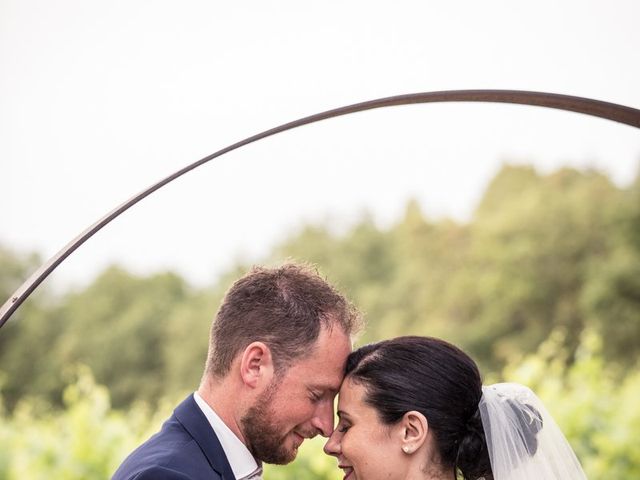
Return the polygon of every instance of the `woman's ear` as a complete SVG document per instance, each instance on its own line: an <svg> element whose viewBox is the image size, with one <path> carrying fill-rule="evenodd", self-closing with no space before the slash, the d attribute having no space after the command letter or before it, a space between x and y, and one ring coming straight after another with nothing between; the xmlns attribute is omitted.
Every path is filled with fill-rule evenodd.
<svg viewBox="0 0 640 480"><path fill-rule="evenodd" d="M240 361L240 373L243 383L250 388L258 388L270 384L274 373L274 367L271 352L268 346L262 342L253 342L246 347L242 354Z"/></svg>
<svg viewBox="0 0 640 480"><path fill-rule="evenodd" d="M404 453L411 454L418 450L426 441L428 430L428 423L426 417L421 413L417 411L410 411L405 413L400 423L401 431L401 448Z"/></svg>

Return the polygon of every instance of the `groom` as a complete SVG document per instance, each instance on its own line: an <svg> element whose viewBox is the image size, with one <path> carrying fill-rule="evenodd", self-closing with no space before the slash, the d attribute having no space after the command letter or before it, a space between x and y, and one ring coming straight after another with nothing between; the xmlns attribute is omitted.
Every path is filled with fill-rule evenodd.
<svg viewBox="0 0 640 480"><path fill-rule="evenodd" d="M288 264L274 269L256 268L234 283L225 296L212 325L206 366L199 389L182 402L158 432L132 453L114 474L113 480L137 479L205 479L240 480L261 478L261 463L285 464L292 461L304 439L319 435L328 436L333 432L333 401L342 381L346 358L351 350L351 338L360 328L360 317L348 301L316 273L303 265Z"/></svg>

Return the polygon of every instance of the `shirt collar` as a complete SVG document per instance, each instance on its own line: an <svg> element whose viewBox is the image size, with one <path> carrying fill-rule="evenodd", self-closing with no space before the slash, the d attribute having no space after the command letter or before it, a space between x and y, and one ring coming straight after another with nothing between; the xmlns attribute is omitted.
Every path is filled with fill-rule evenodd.
<svg viewBox="0 0 640 480"><path fill-rule="evenodd" d="M198 392L194 392L194 399L206 417L210 425L214 431L226 455L235 477L240 478L244 477L252 473L258 468L258 464L245 445L229 428L199 394Z"/></svg>

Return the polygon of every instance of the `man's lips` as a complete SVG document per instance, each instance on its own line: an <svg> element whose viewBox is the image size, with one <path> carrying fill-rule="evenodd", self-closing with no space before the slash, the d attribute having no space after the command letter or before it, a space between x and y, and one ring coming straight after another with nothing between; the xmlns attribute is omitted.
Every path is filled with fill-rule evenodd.
<svg viewBox="0 0 640 480"><path fill-rule="evenodd" d="M296 432L293 432L294 438L294 442L295 448L298 448L303 442L305 438L305 437L300 434Z"/></svg>
<svg viewBox="0 0 640 480"><path fill-rule="evenodd" d="M301 442L305 439L310 439L314 438L317 434L316 432L294 431L293 430L294 435L299 438L300 438Z"/></svg>

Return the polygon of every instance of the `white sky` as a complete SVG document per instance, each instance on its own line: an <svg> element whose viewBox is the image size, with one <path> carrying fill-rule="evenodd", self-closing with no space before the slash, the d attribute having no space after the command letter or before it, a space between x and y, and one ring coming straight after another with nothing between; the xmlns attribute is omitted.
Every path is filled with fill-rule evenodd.
<svg viewBox="0 0 640 480"><path fill-rule="evenodd" d="M0 242L22 251L36 250L47 258L109 210L157 180L233 142L285 122L342 105L397 94L450 89L522 89L585 96L640 108L640 1L502 1L498 2L256 1L233 2L181 1L0 0ZM605 169L619 185L629 184L640 164L640 130L582 115L523 106L468 104L443 104L392 108L334 119L277 136L213 161L152 195L96 235L60 266L47 283L61 285L86 281L111 262L117 261L140 273L171 267L196 284L209 283L238 257L257 258L305 222L329 221L333 225L348 225L367 208L382 226L395 221L410 196L418 198L429 216L468 219L487 182L504 161L532 162L544 172L565 165Z"/></svg>

